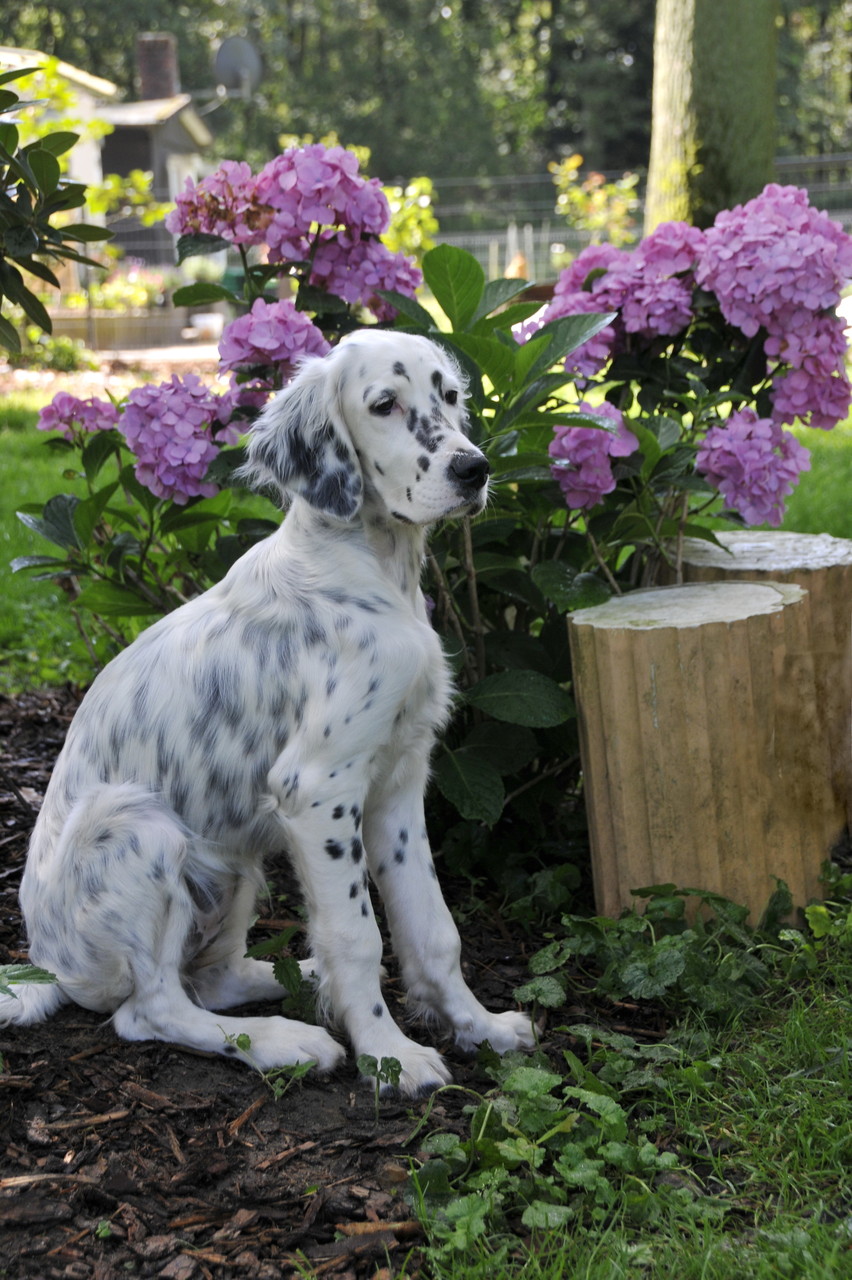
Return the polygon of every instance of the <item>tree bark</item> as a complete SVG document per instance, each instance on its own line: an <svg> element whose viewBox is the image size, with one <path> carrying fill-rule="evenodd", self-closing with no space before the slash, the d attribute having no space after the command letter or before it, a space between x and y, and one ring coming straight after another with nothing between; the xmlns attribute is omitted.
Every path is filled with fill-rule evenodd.
<svg viewBox="0 0 852 1280"><path fill-rule="evenodd" d="M646 200L645 234L665 220L682 220L708 227L719 211L754 197L773 178L775 145L776 0L657 0L655 31L651 150Z"/></svg>
<svg viewBox="0 0 852 1280"><path fill-rule="evenodd" d="M632 889L661 883L708 890L748 906L756 922L775 888L775 877L785 880L797 905L820 895L820 870L843 829L845 816L831 789L827 746L819 715L805 591L793 584L721 582L641 590L571 615L569 625L597 910L610 916L633 904Z"/></svg>

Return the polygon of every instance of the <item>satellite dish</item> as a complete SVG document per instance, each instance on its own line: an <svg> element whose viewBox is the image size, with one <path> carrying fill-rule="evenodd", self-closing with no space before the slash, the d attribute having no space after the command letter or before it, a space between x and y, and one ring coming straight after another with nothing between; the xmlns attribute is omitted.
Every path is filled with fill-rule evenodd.
<svg viewBox="0 0 852 1280"><path fill-rule="evenodd" d="M260 55L254 45L244 37L232 36L222 41L215 55L214 68L216 83L230 93L248 98L257 88L262 74L262 63Z"/></svg>

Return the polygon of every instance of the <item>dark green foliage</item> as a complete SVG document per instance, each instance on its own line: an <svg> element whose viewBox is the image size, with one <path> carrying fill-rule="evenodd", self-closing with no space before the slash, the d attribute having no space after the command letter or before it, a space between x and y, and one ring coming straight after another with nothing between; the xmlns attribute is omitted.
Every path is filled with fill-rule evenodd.
<svg viewBox="0 0 852 1280"><path fill-rule="evenodd" d="M32 72L35 68L23 68L0 75L0 311L7 305L19 308L31 324L50 334L52 326L49 315L24 276L28 275L59 289L59 281L44 259L53 262L70 261L97 266L76 247L110 238L106 229L77 222L55 227L54 218L85 205L85 186L63 179L58 159L75 144L78 135L65 131L48 134L23 147L19 145L19 130L10 120L21 106L19 96L6 85ZM0 346L16 354L21 352L21 338L11 322L0 313Z"/></svg>

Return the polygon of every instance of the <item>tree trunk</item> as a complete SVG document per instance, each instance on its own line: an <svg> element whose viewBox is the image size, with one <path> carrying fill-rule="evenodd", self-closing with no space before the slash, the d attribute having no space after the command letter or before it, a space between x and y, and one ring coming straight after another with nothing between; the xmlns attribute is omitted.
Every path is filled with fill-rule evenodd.
<svg viewBox="0 0 852 1280"><path fill-rule="evenodd" d="M820 870L843 829L845 816L831 789L827 743L821 731L805 591L795 585L722 582L641 590L571 615L569 623L597 910L610 916L633 904L632 889L660 883L709 890L748 906L756 922L775 888L775 877L784 880L800 906L820 894Z"/></svg>
<svg viewBox="0 0 852 1280"><path fill-rule="evenodd" d="M685 539L682 550L684 582L751 581L775 581L795 584L807 590L807 605L810 615L810 642L814 660L819 708L830 753L832 783L838 803L843 806L852 832L852 540L780 531L741 531L717 533L721 548L699 539Z"/></svg>
<svg viewBox="0 0 852 1280"><path fill-rule="evenodd" d="M645 234L665 220L685 220L701 227L710 225L719 211L754 197L773 178L775 145L776 0L657 0L655 30L651 152L646 199Z"/></svg>

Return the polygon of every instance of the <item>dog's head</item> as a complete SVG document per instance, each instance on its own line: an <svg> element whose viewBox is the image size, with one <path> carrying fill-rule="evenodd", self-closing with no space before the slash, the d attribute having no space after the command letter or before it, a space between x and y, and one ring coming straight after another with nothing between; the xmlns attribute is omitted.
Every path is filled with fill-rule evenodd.
<svg viewBox="0 0 852 1280"><path fill-rule="evenodd" d="M480 512L486 500L489 462L465 435L464 380L456 363L442 347L423 337L381 330L361 330L349 336L326 357L306 360L291 383L268 404L252 430L243 477L257 487L272 486L285 498L296 494L325 514L351 520L366 504L405 524L426 525L448 516Z"/></svg>

